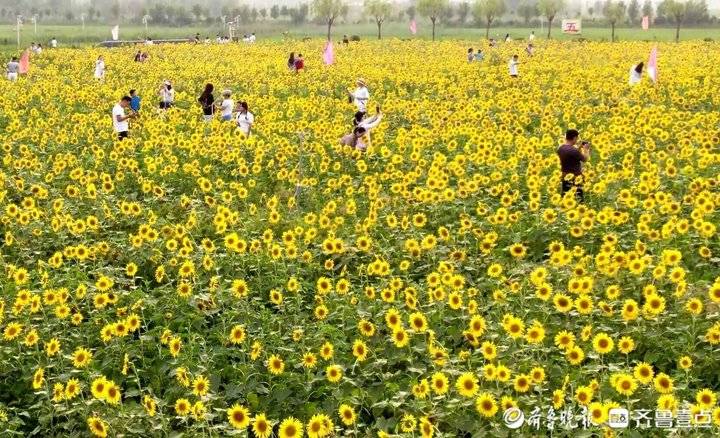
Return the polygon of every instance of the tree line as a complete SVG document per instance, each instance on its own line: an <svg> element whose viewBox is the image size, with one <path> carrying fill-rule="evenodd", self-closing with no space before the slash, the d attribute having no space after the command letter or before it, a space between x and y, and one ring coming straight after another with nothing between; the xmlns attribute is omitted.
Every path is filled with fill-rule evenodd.
<svg viewBox="0 0 720 438"><path fill-rule="evenodd" d="M615 28L624 25L638 25L643 16L647 16L655 25L674 25L677 39L682 25L701 25L715 23L718 19L709 15L707 0L663 0L656 6L649 0L607 0L597 0L583 10L579 4L569 4L567 0L478 0L453 3L448 0L415 0L411 3L402 5L390 0L365 0L361 9L352 11L357 21L371 20L376 24L378 38L382 38L382 26L387 22L405 22L422 16L431 22L433 39L437 25L465 27L469 25L484 26L486 37L489 37L491 27L500 23L512 25L529 25L538 19L547 23L547 37L551 37L552 25L561 17L582 17L600 25L608 25L611 29L611 39L615 40ZM263 21L285 22L297 26L310 22L326 24L329 38L333 25L341 21L347 22L351 9L347 0L314 0L294 6L276 5L259 8L233 3L211 2L204 4L190 0L166 2L154 0L28 0L21 2L14 0L0 0L0 19L13 22L17 15L58 22L118 22L122 20L139 23L146 19L155 24L174 26L185 26L193 24L216 25L220 21L247 24ZM82 6L78 7L76 1L82 1Z"/></svg>

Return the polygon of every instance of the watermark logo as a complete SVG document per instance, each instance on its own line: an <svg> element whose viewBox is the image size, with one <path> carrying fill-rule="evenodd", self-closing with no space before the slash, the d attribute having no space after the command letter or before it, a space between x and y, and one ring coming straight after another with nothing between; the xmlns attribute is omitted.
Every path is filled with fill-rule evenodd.
<svg viewBox="0 0 720 438"><path fill-rule="evenodd" d="M624 408L613 408L609 410L608 417L608 426L612 428L628 428L630 420L629 411Z"/></svg>
<svg viewBox="0 0 720 438"><path fill-rule="evenodd" d="M517 429L521 427L524 423L525 417L523 412L519 409L515 407L511 407L504 412L503 416L503 420L506 426L510 429Z"/></svg>

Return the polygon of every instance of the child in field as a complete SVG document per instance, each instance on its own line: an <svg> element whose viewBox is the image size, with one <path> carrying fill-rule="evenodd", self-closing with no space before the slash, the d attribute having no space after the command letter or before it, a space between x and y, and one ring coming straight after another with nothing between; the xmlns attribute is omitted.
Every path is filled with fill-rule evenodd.
<svg viewBox="0 0 720 438"><path fill-rule="evenodd" d="M96 61L95 64L95 68L94 77L97 79L104 79L106 66L105 65L104 58L101 54Z"/></svg>
<svg viewBox="0 0 720 438"><path fill-rule="evenodd" d="M159 91L160 101L160 108L165 110L171 108L174 102L175 92L172 86L172 84L169 80L165 80Z"/></svg>
<svg viewBox="0 0 720 438"><path fill-rule="evenodd" d="M17 81L18 77L19 67L18 57L12 57L11 61L7 63L7 79L11 81Z"/></svg>
<svg viewBox="0 0 720 438"><path fill-rule="evenodd" d="M226 121L232 121L232 114L234 105L234 101L230 98L232 93L231 90L227 89L222 92L223 99L219 107L221 114L221 120Z"/></svg>
<svg viewBox="0 0 720 438"><path fill-rule="evenodd" d="M304 61L303 54L299 53L297 58L295 58L294 63L294 70L299 73L300 71L304 69Z"/></svg>
<svg viewBox="0 0 720 438"><path fill-rule="evenodd" d="M295 53L293 52L291 52L289 56L289 58L287 62L287 66L290 71L295 71Z"/></svg>
<svg viewBox="0 0 720 438"><path fill-rule="evenodd" d="M467 57L467 61L469 62L473 62L475 59L473 47L468 49Z"/></svg>
<svg viewBox="0 0 720 438"><path fill-rule="evenodd" d="M130 98L131 96L130 108L135 112L139 112L140 110L141 103L141 99L137 94L136 90L132 88L129 92Z"/></svg>
<svg viewBox="0 0 720 438"><path fill-rule="evenodd" d="M202 108L204 120L207 122L211 121L213 119L214 111L214 97L212 93L214 89L214 87L211 83L207 83L204 90L198 100Z"/></svg>
<svg viewBox="0 0 720 438"><path fill-rule="evenodd" d="M635 85L641 81L644 64L645 63L641 62L632 66L629 73L629 85Z"/></svg>
<svg viewBox="0 0 720 438"><path fill-rule="evenodd" d="M481 49L477 49L479 50L475 53L475 60L476 62L483 61L485 56Z"/></svg>
<svg viewBox="0 0 720 438"><path fill-rule="evenodd" d="M516 54L509 60L508 65L509 69L509 73L511 77L516 78L518 77L518 72L519 58L517 54Z"/></svg>

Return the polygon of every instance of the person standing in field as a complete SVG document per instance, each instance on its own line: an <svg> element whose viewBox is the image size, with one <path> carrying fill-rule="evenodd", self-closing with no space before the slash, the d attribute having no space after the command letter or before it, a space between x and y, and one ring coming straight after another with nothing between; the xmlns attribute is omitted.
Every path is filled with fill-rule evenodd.
<svg viewBox="0 0 720 438"><path fill-rule="evenodd" d="M236 125L240 130L247 138L250 135L252 126L254 123L254 116L250 111L246 101L240 101L237 106Z"/></svg>
<svg viewBox="0 0 720 438"><path fill-rule="evenodd" d="M475 54L475 60L476 62L483 61L484 59L484 54L481 49L478 49L476 53Z"/></svg>
<svg viewBox="0 0 720 438"><path fill-rule="evenodd" d="M562 182L561 187L563 196L567 192L574 188L576 199L580 202L584 202L584 195L582 183L583 173L583 162L587 162L590 157L590 144L586 141L581 142L580 148L576 147L580 133L574 129L566 130L565 143L556 150L560 161L562 176Z"/></svg>
<svg viewBox="0 0 720 438"><path fill-rule="evenodd" d="M303 56L300 52L297 57L294 61L294 71L298 73L304 69L304 60Z"/></svg>
<svg viewBox="0 0 720 438"><path fill-rule="evenodd" d="M534 47L532 43L528 43L528 44L525 50L529 57L534 55Z"/></svg>
<svg viewBox="0 0 720 438"><path fill-rule="evenodd" d="M11 81L17 81L18 78L19 66L18 58L14 56L7 64L7 79Z"/></svg>
<svg viewBox="0 0 720 438"><path fill-rule="evenodd" d="M50 47L53 48L57 48L58 44L57 39L54 37L53 37L50 42Z"/></svg>
<svg viewBox="0 0 720 438"><path fill-rule="evenodd" d="M213 95L214 87L211 83L207 83L205 87L204 91L198 99L203 111L204 120L207 122L211 121L213 119L214 111L214 97Z"/></svg>
<svg viewBox="0 0 720 438"><path fill-rule="evenodd" d="M641 81L644 64L645 63L641 62L632 66L629 73L629 85L635 85Z"/></svg>
<svg viewBox="0 0 720 438"><path fill-rule="evenodd" d="M104 57L101 54L96 61L95 64L95 68L94 77L97 79L104 79L106 66L105 65Z"/></svg>
<svg viewBox="0 0 720 438"><path fill-rule="evenodd" d="M535 35L534 31L531 31L530 36L529 34L528 41L529 43L533 43L534 39L535 39Z"/></svg>
<svg viewBox="0 0 720 438"><path fill-rule="evenodd" d="M231 98L232 92L228 88L222 92L223 99L220 104L219 107L221 114L221 120L226 121L232 121L232 114L234 106L234 102Z"/></svg>
<svg viewBox="0 0 720 438"><path fill-rule="evenodd" d="M359 77L356 82L357 88L352 92L348 92L348 96L350 103L354 102L357 108L357 112L355 116L356 120L361 120L365 115L367 111L367 104L369 100L370 96L365 80Z"/></svg>
<svg viewBox="0 0 720 438"><path fill-rule="evenodd" d="M511 77L516 78L518 77L519 71L518 72L519 58L517 54L510 59L508 63L509 73Z"/></svg>
<svg viewBox="0 0 720 438"><path fill-rule="evenodd" d="M356 127L363 128L365 131L365 135L367 138L367 144L366 144L360 140L356 143L356 147L360 150L365 150L371 146L371 131L379 125L383 117L380 106L376 106L376 114L371 117L367 117L355 122Z"/></svg>
<svg viewBox="0 0 720 438"><path fill-rule="evenodd" d="M473 62L475 59L473 47L468 49L467 57L467 61L469 62Z"/></svg>
<svg viewBox="0 0 720 438"><path fill-rule="evenodd" d="M136 113L140 112L141 103L141 99L137 94L136 90L132 88L129 92L129 96L131 97L130 108Z"/></svg>
<svg viewBox="0 0 720 438"><path fill-rule="evenodd" d="M291 71L295 71L295 53L293 52L291 52L288 59L287 64L288 69Z"/></svg>
<svg viewBox="0 0 720 438"><path fill-rule="evenodd" d="M173 106L174 102L175 94L172 84L169 80L164 80L162 85L159 90L160 102L160 109L166 110Z"/></svg>
<svg viewBox="0 0 720 438"><path fill-rule="evenodd" d="M113 107L112 113L113 127L118 136L118 140L123 140L128 137L129 125L128 120L136 117L137 113L132 112L126 116L125 109L130 106L132 99L128 96L123 96L121 100Z"/></svg>

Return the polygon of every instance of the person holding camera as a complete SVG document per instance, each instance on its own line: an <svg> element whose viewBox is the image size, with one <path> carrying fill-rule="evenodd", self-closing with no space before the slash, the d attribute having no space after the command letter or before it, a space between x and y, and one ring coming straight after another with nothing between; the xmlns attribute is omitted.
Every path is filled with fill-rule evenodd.
<svg viewBox="0 0 720 438"><path fill-rule="evenodd" d="M587 161L590 157L590 143L586 141L582 141L579 148L576 146L579 138L579 132L574 129L566 130L565 143L558 148L557 152L560 162L562 174L562 195L574 188L576 199L580 202L584 202L584 194L582 184L582 163Z"/></svg>

